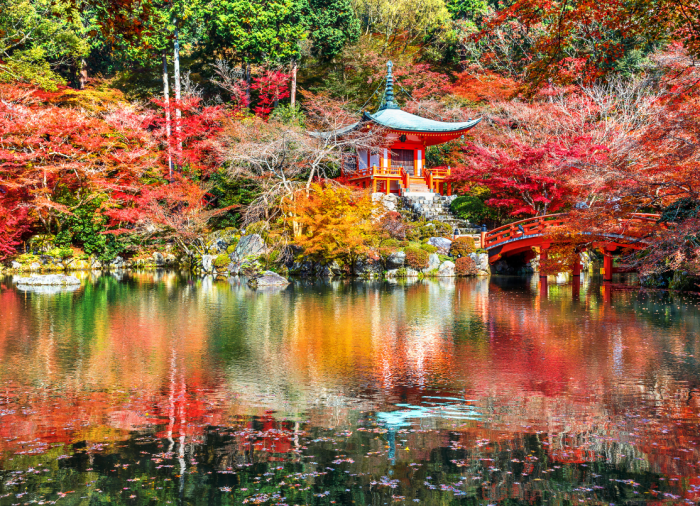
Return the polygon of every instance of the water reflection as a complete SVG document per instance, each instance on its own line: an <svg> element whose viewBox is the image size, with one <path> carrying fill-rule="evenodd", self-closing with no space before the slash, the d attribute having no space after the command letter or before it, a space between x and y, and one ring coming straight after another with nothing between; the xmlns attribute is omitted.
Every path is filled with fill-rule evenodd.
<svg viewBox="0 0 700 506"><path fill-rule="evenodd" d="M6 278L0 292L0 459L4 473L0 504L55 500L72 489L89 500L134 503L157 500L194 504L255 502L300 504L412 502L443 504L468 498L473 501L593 502L696 499L698 451L698 299L645 291L624 285L601 284L594 277L566 283L508 278L411 282L300 281L279 290L252 290L240 279L195 278L165 271L113 275L83 274L83 285L74 292L38 293L16 290Z"/></svg>

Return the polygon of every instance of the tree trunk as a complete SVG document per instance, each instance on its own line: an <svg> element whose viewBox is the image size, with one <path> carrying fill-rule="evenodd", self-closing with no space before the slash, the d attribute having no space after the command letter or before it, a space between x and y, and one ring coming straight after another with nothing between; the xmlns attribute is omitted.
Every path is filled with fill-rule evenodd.
<svg viewBox="0 0 700 506"><path fill-rule="evenodd" d="M245 67L246 93L247 101L250 108L251 98L251 72L250 63L245 63Z"/></svg>
<svg viewBox="0 0 700 506"><path fill-rule="evenodd" d="M181 120L181 112L180 108L181 94L180 60L179 33L177 26L178 21L177 17L175 20L174 41L174 83L175 105L175 127L176 137L178 144L178 150L176 154L178 159L182 149L181 128L180 122Z"/></svg>
<svg viewBox="0 0 700 506"><path fill-rule="evenodd" d="M168 160L168 169L169 181L172 182L173 171L173 167L171 149L171 120L169 98L169 79L166 52L164 49L161 54L162 58L162 67L163 89L166 126L166 136Z"/></svg>
<svg viewBox="0 0 700 506"><path fill-rule="evenodd" d="M291 80L291 85L290 102L293 109L296 102L297 78L297 61L295 58L292 63Z"/></svg>
<svg viewBox="0 0 700 506"><path fill-rule="evenodd" d="M78 85L80 90L84 89L87 83L88 78L87 63L83 57L80 61L80 65L78 75Z"/></svg>

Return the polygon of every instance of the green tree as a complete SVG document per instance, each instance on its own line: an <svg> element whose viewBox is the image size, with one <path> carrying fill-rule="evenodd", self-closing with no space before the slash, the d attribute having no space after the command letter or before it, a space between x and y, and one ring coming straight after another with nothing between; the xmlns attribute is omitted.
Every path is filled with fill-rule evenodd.
<svg viewBox="0 0 700 506"><path fill-rule="evenodd" d="M55 89L57 85L65 84L67 75L75 74L75 70L89 51L89 45L86 39L87 30L83 25L75 9L68 2L45 0L0 0L0 81L11 81L30 82L46 89Z"/></svg>
<svg viewBox="0 0 700 506"><path fill-rule="evenodd" d="M444 0L355 0L355 6L358 16L364 21L367 33L381 33L384 37L384 50L398 41L402 42L404 50L414 41L426 38L431 32L447 25L450 20L450 15Z"/></svg>
<svg viewBox="0 0 700 506"><path fill-rule="evenodd" d="M350 0L307 0L307 8L304 14L304 20L308 30L308 37L312 42L311 52L322 61L327 61L339 54L346 44L354 42L359 38L361 27L360 21L356 17Z"/></svg>

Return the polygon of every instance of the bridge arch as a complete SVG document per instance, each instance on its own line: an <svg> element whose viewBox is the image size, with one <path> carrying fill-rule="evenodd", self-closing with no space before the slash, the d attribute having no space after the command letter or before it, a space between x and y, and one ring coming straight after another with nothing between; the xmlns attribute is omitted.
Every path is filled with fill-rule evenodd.
<svg viewBox="0 0 700 506"><path fill-rule="evenodd" d="M569 221L567 213L559 213L529 218L503 226L482 234L481 247L488 251L489 261L492 264L502 258L530 251L535 247L541 247L541 256L546 256L546 251L552 243L551 234ZM657 226L660 215L656 214L633 213L627 219L618 220L608 233L595 233L597 239L592 246L596 249L601 249L604 255L604 278L608 280L612 279L612 253L619 248L644 249L650 245L647 239L650 224ZM580 266L575 265L573 269L575 276L580 272ZM645 225L645 229L640 231L639 227ZM587 234L594 234L590 232L583 232Z"/></svg>

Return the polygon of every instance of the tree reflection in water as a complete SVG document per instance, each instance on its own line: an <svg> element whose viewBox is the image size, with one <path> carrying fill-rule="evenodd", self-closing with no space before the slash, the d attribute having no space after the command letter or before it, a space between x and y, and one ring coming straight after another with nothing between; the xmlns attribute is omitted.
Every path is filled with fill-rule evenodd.
<svg viewBox="0 0 700 506"><path fill-rule="evenodd" d="M698 500L698 370L699 300L686 296L642 292L625 285L602 285L593 278L562 285L512 278L404 283L332 281L300 281L282 290L253 291L241 280L220 281L168 273L133 273L117 277L86 275L79 291L44 294L17 291L6 278L0 292L0 457L3 477L0 504L58 501L139 504L155 502L187 504L344 504L502 502L554 503L673 502Z"/></svg>

